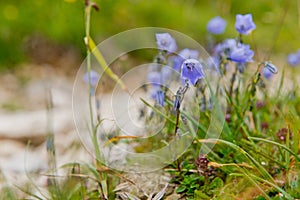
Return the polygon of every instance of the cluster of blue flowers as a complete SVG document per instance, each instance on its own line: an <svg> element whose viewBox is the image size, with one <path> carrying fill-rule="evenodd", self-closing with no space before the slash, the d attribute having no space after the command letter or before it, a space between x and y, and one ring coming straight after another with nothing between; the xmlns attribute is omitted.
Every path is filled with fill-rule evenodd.
<svg viewBox="0 0 300 200"><path fill-rule="evenodd" d="M171 69L178 71L181 75L182 82L192 85L196 85L201 78L202 80L205 76L203 68L203 64L199 62L199 53L197 50L189 49L183 49L177 53L177 45L175 39L168 33L156 33L156 40L159 51L159 56L163 58L157 63L167 65L161 69L151 67L147 79L152 84L151 96L159 105L164 106L163 102L164 94L162 85L166 84L172 73ZM249 35L256 27L251 14L242 15L238 14L236 17L235 29L239 34L239 39L228 39L216 45L211 59L214 61L214 65L219 67L223 64L227 65L228 61L236 63L240 73L244 71L245 64L249 62L253 62L254 51L250 49L250 45L244 44L242 41L242 35ZM207 24L207 30L212 34L222 34L226 28L227 22L219 16L218 16L211 19ZM263 73L267 78L271 77L270 73L274 73L267 67L263 67ZM216 70L220 72L222 70L218 69Z"/></svg>
<svg viewBox="0 0 300 200"><path fill-rule="evenodd" d="M236 15L236 20L235 27L236 29L240 34L247 35L253 30L257 27L256 26L254 22L251 14L249 14L243 15L240 14ZM224 19L219 16L212 18L207 24L207 31L213 34L222 34L225 30L227 23Z"/></svg>
<svg viewBox="0 0 300 200"><path fill-rule="evenodd" d="M197 50L189 49L185 49L178 51L176 41L169 33L156 33L156 40L159 51L158 60L154 63L159 64L168 65L159 69L159 67L150 67L150 71L147 78L151 85L152 85L151 96L160 106L164 106L164 99L165 95L163 86L168 84L168 81L172 74L172 69L180 73L180 77L183 83L196 86L199 80L205 78L205 74L203 68L203 63L199 62L199 53ZM227 39L220 43L214 46L211 58L207 61L207 65L210 66L209 62L218 68L215 70L222 74L226 72L229 62L235 63L237 68L240 73L243 73L247 63L253 62L254 51L250 49L250 45L244 43L242 39L243 35L249 35L256 27L251 14L247 14L243 15L239 14L236 17L235 27L239 37L236 39ZM212 34L221 34L226 30L227 22L219 16L218 16L211 19L207 24L207 31ZM277 73L277 68L270 62L263 62L260 72L267 79L271 78L273 74ZM297 58L293 55L290 59L295 64L300 62L300 50L297 54Z"/></svg>
<svg viewBox="0 0 300 200"><path fill-rule="evenodd" d="M199 53L197 50L189 49L185 48L176 53L177 49L177 45L175 39L168 33L156 33L156 40L159 51L158 59L155 59L155 63L152 63L149 68L149 72L147 77L148 81L152 86L150 94L151 98L155 99L159 106L164 106L164 96L165 98L164 90L164 86L167 85L172 73L172 68L176 71L181 73L181 79L183 83L187 82L193 85L197 84L198 80L204 78L204 73L202 64L198 61ZM163 67L160 67L160 63L164 65Z"/></svg>
<svg viewBox="0 0 300 200"><path fill-rule="evenodd" d="M252 14L247 14L243 15L239 14L237 15L236 16L236 20L235 27L238 33L243 35L247 35L257 27L253 21ZM225 30L227 23L225 20L218 16L213 18L207 23L207 31L213 34L222 34Z"/></svg>
<svg viewBox="0 0 300 200"><path fill-rule="evenodd" d="M205 77L203 66L203 63L199 61L199 52L196 50L186 48L178 51L176 40L168 33L158 33L155 35L157 45L159 52L153 63L149 67L149 72L147 78L149 83L152 85L150 93L151 98L155 99L159 106L164 106L165 90L169 83L173 72L173 70L179 72L181 81L185 86L192 85L196 86L199 81ZM240 73L243 73L246 63L253 62L254 51L250 49L250 45L244 44L242 40L242 35L249 35L256 27L251 14L242 15L238 14L236 18L235 28L239 35L238 39L227 39L220 43L215 45L211 58L206 62L209 67L209 62L213 61L213 66L217 67L216 71L222 74L226 72L229 62L237 63L235 64ZM212 34L222 34L226 28L227 22L219 16L218 16L211 19L207 24L207 31ZM276 68L271 62L262 62L263 66L260 71L266 79L271 78L273 74L278 73ZM91 69L89 76L87 72L83 78L86 83L90 82L91 88L91 93L94 94L96 85L99 78L99 74ZM300 64L300 49L297 52L288 56L288 62L293 66Z"/></svg>
<svg viewBox="0 0 300 200"><path fill-rule="evenodd" d="M256 28L256 26L252 18L251 14L242 15L238 14L236 17L236 21L235 26L236 30L241 36L237 39L227 39L221 43L220 43L215 46L212 58L215 63L218 67L224 64L224 69L218 71L226 70L227 65L227 61L231 61L237 63L238 68L240 72L244 71L245 64L248 62L253 62L254 51L250 49L250 45L244 44L242 41L242 35L247 35ZM208 22L207 30L211 33L216 34L222 33L219 31L219 27L215 27L210 24L215 24L219 23L219 26L221 26L223 31L224 31L226 25L225 20L219 17L216 17Z"/></svg>
<svg viewBox="0 0 300 200"><path fill-rule="evenodd" d="M152 88L150 94L151 98L155 99L158 103L158 105L163 106L164 106L164 97L163 86L167 84L167 82L171 75L171 68L168 66L164 66L159 72L159 63L158 65L154 64L153 63L149 70L148 76L147 77L148 81L152 86Z"/></svg>
<svg viewBox="0 0 300 200"><path fill-rule="evenodd" d="M235 62L238 69L240 73L244 73L245 64L249 62L253 62L254 51L250 49L250 45L244 44L242 40L242 35L247 35L251 33L256 27L251 14L242 15L238 14L236 17L235 29L239 34L239 39L227 39L221 43L217 44L214 49L212 59L216 65L216 66L220 67L223 63L223 69L218 69L219 72L226 71L228 62L227 61ZM215 17L209 21L207 28L208 32L215 34L219 34L225 31L226 24L225 20L219 17ZM276 67L270 62L262 62L263 66L260 71L265 78L269 79L278 71ZM297 56L293 54L290 59L295 63L298 62L300 63L300 50ZM222 27L222 31L220 31L220 27Z"/></svg>

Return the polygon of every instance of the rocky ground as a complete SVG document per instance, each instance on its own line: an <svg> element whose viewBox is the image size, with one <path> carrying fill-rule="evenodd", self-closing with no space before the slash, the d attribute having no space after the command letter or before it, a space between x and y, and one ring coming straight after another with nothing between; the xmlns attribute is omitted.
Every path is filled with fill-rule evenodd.
<svg viewBox="0 0 300 200"><path fill-rule="evenodd" d="M44 188L47 184L47 175L50 169L48 163L50 158L46 148L46 142L47 134L51 129L54 134L54 141L56 152L56 161L58 167L68 163L78 162L82 163L93 162L93 156L87 152L77 133L73 119L72 104L72 92L75 76L75 72L70 74L66 74L61 70L54 68L49 65L27 65L12 73L6 73L1 75L0 84L0 188L6 186L12 186L21 196L25 196L17 187L23 188L27 185L34 185L40 188ZM124 176L133 181L137 185L133 186L126 181L120 185L118 191L120 195L133 192L142 195L148 195L155 194L166 187L169 177L159 172L155 172L151 174L128 174ZM47 110L49 100L49 92L51 92L53 107L51 116ZM106 109L110 97L107 95L102 98L102 107ZM66 171L60 170L58 175L66 175ZM110 110L104 110L105 113L110 113Z"/></svg>
<svg viewBox="0 0 300 200"><path fill-rule="evenodd" d="M0 154L1 186L8 185L13 185L22 187L25 183L32 182L40 187L46 186L46 178L44 175L48 170L48 159L46 148L46 141L47 133L49 129L53 130L55 137L55 142L57 166L72 162L91 162L92 156L88 154L82 146L76 132L73 120L72 111L72 95L73 79L63 74L50 66L30 65L15 73L8 73L1 75L0 100ZM49 122L49 117L47 110L47 96L51 90L52 95L53 105L52 121Z"/></svg>

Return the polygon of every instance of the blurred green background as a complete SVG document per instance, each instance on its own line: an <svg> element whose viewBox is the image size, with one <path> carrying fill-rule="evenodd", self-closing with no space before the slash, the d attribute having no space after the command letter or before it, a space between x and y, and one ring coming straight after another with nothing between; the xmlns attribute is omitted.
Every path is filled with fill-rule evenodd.
<svg viewBox="0 0 300 200"><path fill-rule="evenodd" d="M207 37L206 24L208 20L217 15L222 17L227 20L228 24L225 33L216 38L220 40L229 37L236 37L236 33L234 29L235 15L240 14L252 13L256 24L257 28L247 40L253 43L263 51L268 52L274 43L273 53L279 53L286 54L297 50L300 46L300 22L299 18L300 0L243 0L203 0L199 1L193 0L94 0L100 6L100 12L92 12L92 35L97 43L119 32L133 28L147 26L155 26L169 28L182 32L192 37L205 45ZM0 70L13 69L21 63L34 62L34 54L43 51L47 54L48 53L42 49L48 46L62 47L63 50L71 48L79 52L81 60L84 56L84 46L83 42L84 32L84 0L0 0Z"/></svg>

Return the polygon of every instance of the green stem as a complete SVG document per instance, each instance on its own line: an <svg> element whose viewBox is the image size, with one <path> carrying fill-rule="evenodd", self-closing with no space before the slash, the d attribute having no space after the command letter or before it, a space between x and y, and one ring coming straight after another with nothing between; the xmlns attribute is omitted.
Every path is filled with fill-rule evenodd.
<svg viewBox="0 0 300 200"><path fill-rule="evenodd" d="M90 77L91 65L91 57L90 38L90 19L91 9L92 7L90 3L87 6L86 4L85 13L85 27L86 35L85 40L87 52L87 56L86 60L87 64L88 82L88 94L89 92L88 98L89 108L91 132L92 132L92 140L96 156L96 164L98 168L101 164L100 162L101 156L101 152L100 154L99 146L97 138L97 129L94 123L93 109L92 96L91 75Z"/></svg>
<svg viewBox="0 0 300 200"><path fill-rule="evenodd" d="M88 4L85 9L85 25L86 35L85 40L87 52L87 56L86 60L87 64L88 82L88 86L89 100L88 98L89 104L89 111L91 123L91 127L93 133L94 131L94 122L93 113L92 98L91 91L92 93L91 78L90 72L91 70L91 57L90 52L91 54L91 50L89 47L90 29L90 16L91 6Z"/></svg>
<svg viewBox="0 0 300 200"><path fill-rule="evenodd" d="M91 132L92 133L91 137L96 157L96 167L98 170L101 166L101 153L99 149L99 145L97 135L98 126L99 122L95 127L94 121L93 110L93 103L94 91L92 91L93 87L91 84L91 55L92 51L91 44L94 45L94 43L91 38L90 35L90 20L91 10L93 5L90 1L86 1L85 14L85 28L86 34L85 39L85 43L87 51L87 56L86 60L87 64L88 82L88 98L89 108ZM98 172L100 181L99 183L99 187L101 191L101 199L108 199L107 194L107 187L106 183L107 177L106 173L102 173ZM102 56L101 53L99 53L101 58L102 58L102 63L104 60ZM106 64L105 61L104 64Z"/></svg>
<svg viewBox="0 0 300 200"><path fill-rule="evenodd" d="M236 66L235 69L234 73L232 75L231 79L231 83L229 93L229 94L232 98L234 88L234 84L236 80L236 78L238 71L238 66Z"/></svg>

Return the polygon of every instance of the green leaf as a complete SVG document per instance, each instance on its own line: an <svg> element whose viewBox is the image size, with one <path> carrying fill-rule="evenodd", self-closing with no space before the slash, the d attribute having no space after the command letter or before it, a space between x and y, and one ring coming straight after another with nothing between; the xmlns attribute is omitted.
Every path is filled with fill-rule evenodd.
<svg viewBox="0 0 300 200"><path fill-rule="evenodd" d="M87 40L88 47L92 50L91 51L100 65L103 69L106 74L118 84L120 85L123 90L127 91L127 89L125 85L122 80L118 77L118 75L113 72L109 67L104 58L102 54L97 47L95 43L92 39L91 37L87 38L88 42Z"/></svg>
<svg viewBox="0 0 300 200"><path fill-rule="evenodd" d="M176 193L181 193L185 191L186 189L186 187L181 185L182 186L180 186L176 189Z"/></svg>
<svg viewBox="0 0 300 200"><path fill-rule="evenodd" d="M218 177L217 177L211 182L209 187L212 189L221 188L223 187L224 183L222 179Z"/></svg>

